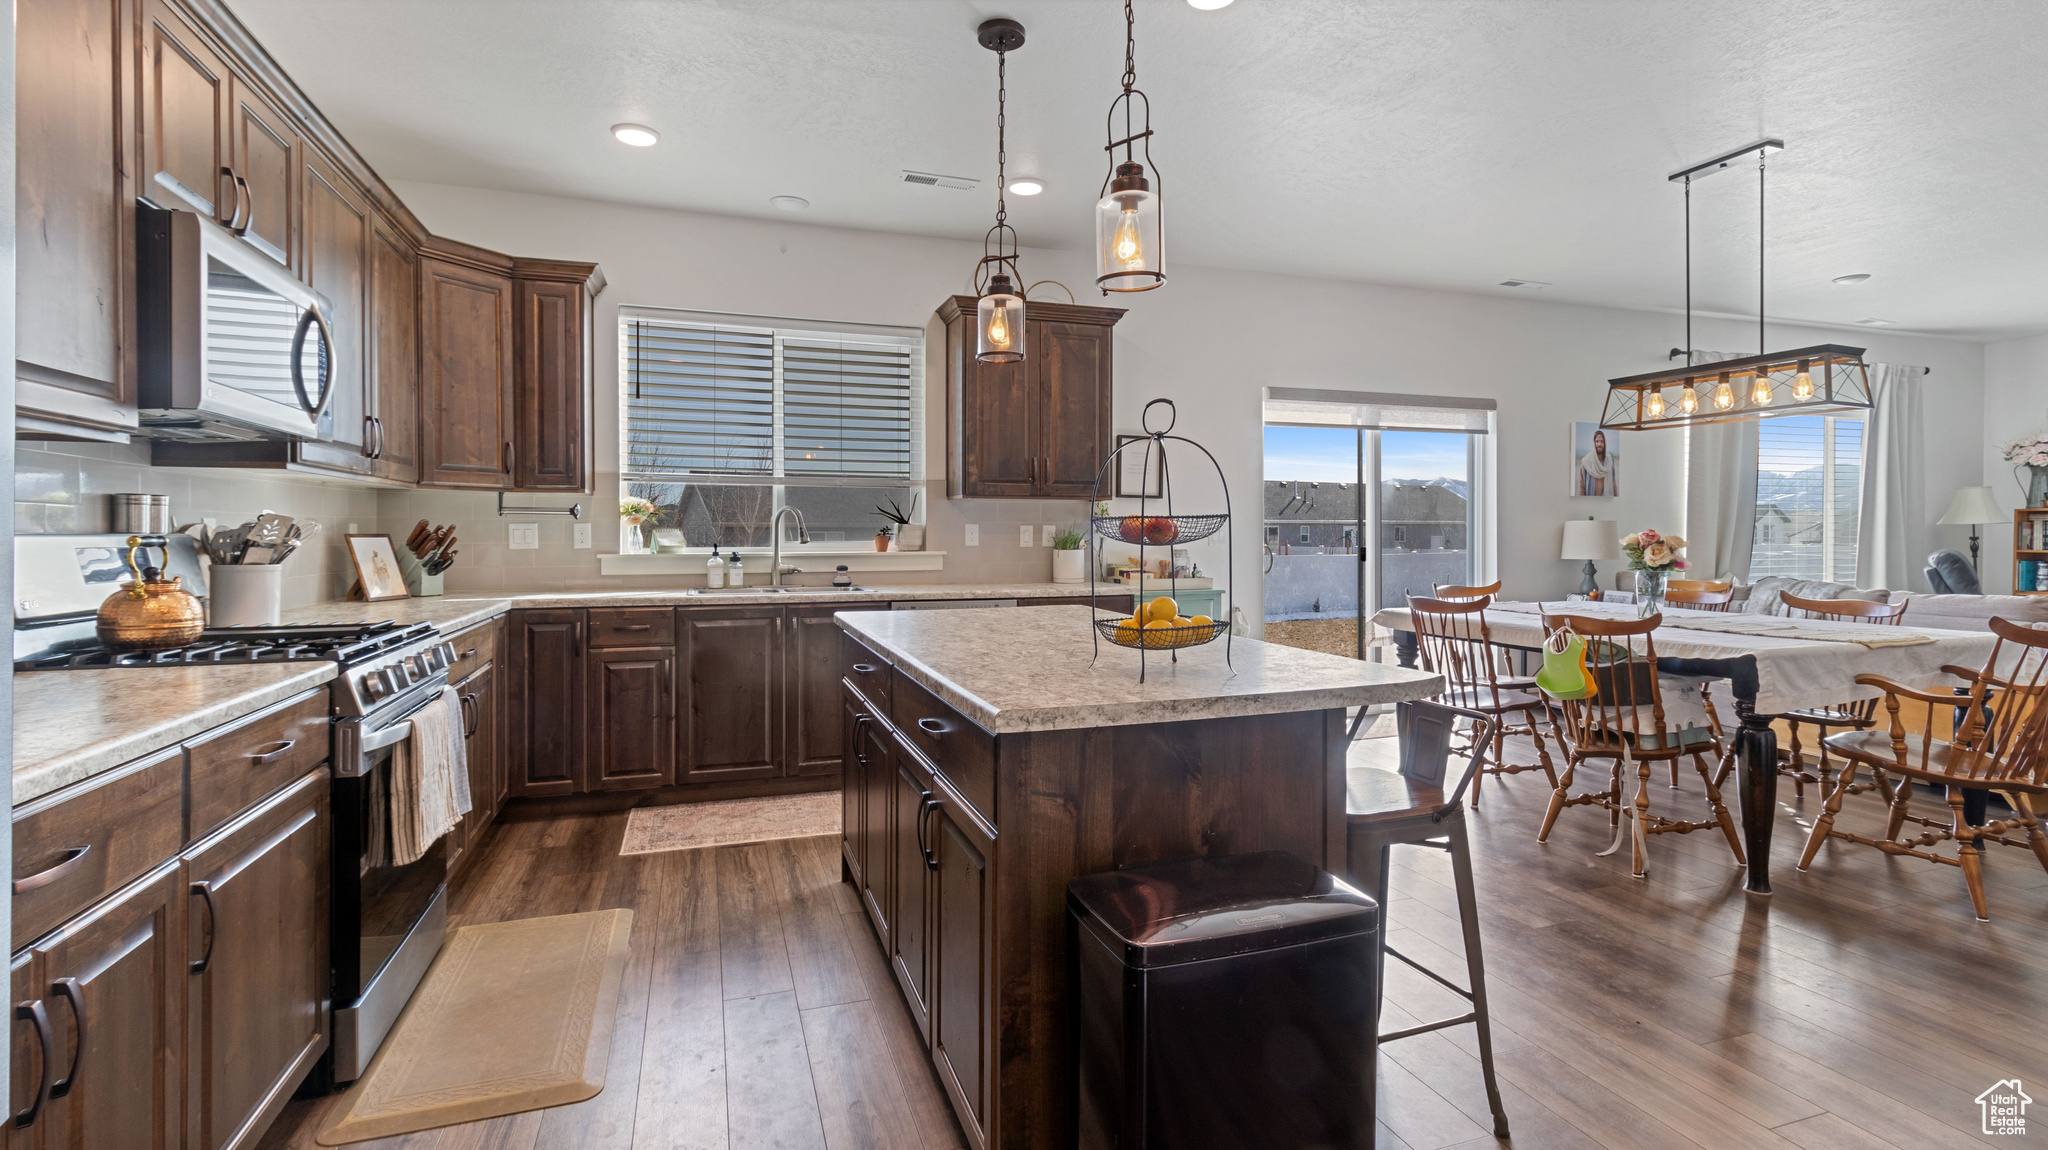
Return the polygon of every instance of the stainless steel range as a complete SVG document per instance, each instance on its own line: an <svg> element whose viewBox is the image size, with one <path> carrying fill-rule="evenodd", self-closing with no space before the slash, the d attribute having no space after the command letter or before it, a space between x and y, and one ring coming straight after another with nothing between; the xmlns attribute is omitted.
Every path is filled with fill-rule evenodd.
<svg viewBox="0 0 2048 1150"><path fill-rule="evenodd" d="M314 1078L334 1085L358 1078L442 945L447 930L445 840L407 866L380 865L367 851L375 776L412 732L412 715L439 697L456 654L430 624L318 623L285 626L209 628L192 644L163 652L124 652L107 649L95 635L95 610L124 581L124 536L18 536L15 662L16 672L216 665L324 660L339 664L331 689L333 795L332 909L334 1033L329 1058ZM196 591L206 587L194 540L174 534L164 570Z"/></svg>

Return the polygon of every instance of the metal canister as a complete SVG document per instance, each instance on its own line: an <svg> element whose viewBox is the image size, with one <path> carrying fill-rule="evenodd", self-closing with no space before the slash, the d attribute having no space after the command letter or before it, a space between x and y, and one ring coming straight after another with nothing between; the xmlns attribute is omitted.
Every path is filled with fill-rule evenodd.
<svg viewBox="0 0 2048 1150"><path fill-rule="evenodd" d="M168 534L174 530L168 495L143 493L116 493L109 496L111 502L110 533L147 535Z"/></svg>

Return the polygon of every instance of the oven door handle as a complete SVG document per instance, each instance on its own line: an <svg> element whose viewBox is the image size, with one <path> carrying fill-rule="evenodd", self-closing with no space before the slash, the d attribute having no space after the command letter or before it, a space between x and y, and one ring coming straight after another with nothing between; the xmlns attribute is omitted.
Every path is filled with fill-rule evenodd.
<svg viewBox="0 0 2048 1150"><path fill-rule="evenodd" d="M413 733L413 724L409 718L381 728L373 732L361 736L360 749L365 754L381 750L393 746L410 738Z"/></svg>

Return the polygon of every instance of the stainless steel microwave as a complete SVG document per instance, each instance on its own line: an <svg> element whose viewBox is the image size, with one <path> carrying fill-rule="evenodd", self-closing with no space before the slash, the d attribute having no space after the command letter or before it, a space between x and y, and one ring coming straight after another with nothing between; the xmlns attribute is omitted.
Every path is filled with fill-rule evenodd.
<svg viewBox="0 0 2048 1150"><path fill-rule="evenodd" d="M271 258L215 222L192 213L157 209L144 203L137 206L138 408L142 433L151 437L190 440L330 439L333 349L329 303Z"/></svg>

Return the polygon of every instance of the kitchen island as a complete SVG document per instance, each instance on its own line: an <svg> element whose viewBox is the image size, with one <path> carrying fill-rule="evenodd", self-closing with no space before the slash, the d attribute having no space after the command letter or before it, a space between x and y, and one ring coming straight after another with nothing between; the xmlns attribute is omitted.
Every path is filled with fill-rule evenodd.
<svg viewBox="0 0 2048 1150"><path fill-rule="evenodd" d="M1138 652L1093 642L1088 607L1025 608L965 621L942 613L843 613L845 723L843 876L854 885L968 1140L981 1150L1045 1150L1073 1145L1075 1102L1064 898L1070 878L1144 862L1194 855L1283 850L1340 873L1344 870L1345 708L1417 699L1442 690L1440 676L1237 638L1228 653L1222 640L1178 653L1151 652L1147 682L1138 683Z"/></svg>

